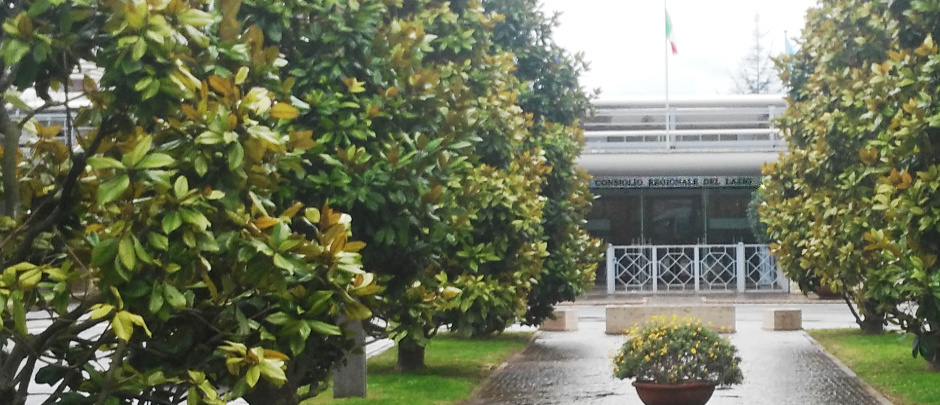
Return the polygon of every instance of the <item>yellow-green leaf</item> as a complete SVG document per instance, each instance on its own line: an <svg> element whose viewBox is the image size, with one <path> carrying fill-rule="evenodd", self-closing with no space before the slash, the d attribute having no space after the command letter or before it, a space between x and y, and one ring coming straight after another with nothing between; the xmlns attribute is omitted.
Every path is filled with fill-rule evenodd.
<svg viewBox="0 0 940 405"><path fill-rule="evenodd" d="M133 240L128 234L119 241L118 251L120 262L127 270L133 270L136 265L137 258L135 253Z"/></svg>
<svg viewBox="0 0 940 405"><path fill-rule="evenodd" d="M242 66L237 72L235 76L234 81L236 85L240 85L244 83L247 78L249 72L249 68L246 66Z"/></svg>
<svg viewBox="0 0 940 405"><path fill-rule="evenodd" d="M341 330L338 326L324 322L315 320L309 322L311 329L321 335L332 336L339 336L342 334Z"/></svg>
<svg viewBox="0 0 940 405"><path fill-rule="evenodd" d="M88 317L93 320L102 318L106 316L111 313L115 306L108 304L94 304L90 309L91 311Z"/></svg>
<svg viewBox="0 0 940 405"><path fill-rule="evenodd" d="M223 138L222 134L217 133L209 131L205 131L194 139L197 144L208 145L213 145L218 144L223 142Z"/></svg>
<svg viewBox="0 0 940 405"><path fill-rule="evenodd" d="M287 380L283 367L283 361L275 359L269 359L265 358L260 364L260 371L266 380L278 387L282 386Z"/></svg>
<svg viewBox="0 0 940 405"><path fill-rule="evenodd" d="M135 325L143 329L145 333L146 333L148 337L152 337L152 333L147 326L143 318L139 315L135 314L125 311L122 311L118 314L129 320L131 324Z"/></svg>
<svg viewBox="0 0 940 405"><path fill-rule="evenodd" d="M162 228L165 234L168 235L175 230L179 228L182 224L182 220L181 216L179 212L174 210L164 216L162 220Z"/></svg>
<svg viewBox="0 0 940 405"><path fill-rule="evenodd" d="M137 61L141 59L147 50L147 42L143 40L138 40L134 45L131 56L133 61Z"/></svg>
<svg viewBox="0 0 940 405"><path fill-rule="evenodd" d="M115 200L122 195L125 190L130 186L130 178L126 174L122 174L99 185L97 192L97 201L99 205L108 203Z"/></svg>
<svg viewBox="0 0 940 405"><path fill-rule="evenodd" d="M133 325L129 319L125 316L122 316L127 312L121 311L116 313L112 320L111 327L117 337L122 340L129 341L133 334Z"/></svg>
<svg viewBox="0 0 940 405"><path fill-rule="evenodd" d="M139 140L130 153L126 154L122 160L122 161L125 166L132 167L136 166L152 147L152 137L148 136L144 136Z"/></svg>
<svg viewBox="0 0 940 405"><path fill-rule="evenodd" d="M14 317L14 326L17 333L21 335L27 335L28 331L26 319L26 310L21 291L13 291L10 296L9 304L12 304Z"/></svg>
<svg viewBox="0 0 940 405"><path fill-rule="evenodd" d="M174 183L174 194L177 199L182 200L189 192L189 187L187 178L184 176L179 176Z"/></svg>
<svg viewBox="0 0 940 405"><path fill-rule="evenodd" d="M347 77L342 79L343 83L346 85L350 93L360 93L365 91L364 82L361 82L354 78Z"/></svg>
<svg viewBox="0 0 940 405"><path fill-rule="evenodd" d="M291 104L283 102L279 102L272 107L271 112L271 116L275 118L282 119L292 119L296 118L299 114L299 110Z"/></svg>
<svg viewBox="0 0 940 405"><path fill-rule="evenodd" d="M41 279L42 275L42 270L39 268L35 268L22 272L19 276L17 283L20 289L25 290L30 290L38 284Z"/></svg>
<svg viewBox="0 0 940 405"><path fill-rule="evenodd" d="M260 365L256 365L249 368L245 376L246 382L248 386L253 388L257 383L261 375L261 370Z"/></svg>
<svg viewBox="0 0 940 405"><path fill-rule="evenodd" d="M200 28L210 24L213 20L210 14L200 10L194 9L189 9L179 14L177 18L180 23L182 24Z"/></svg>
<svg viewBox="0 0 940 405"><path fill-rule="evenodd" d="M167 167L175 165L176 161L174 158L166 154L160 153L153 153L145 156L135 167L139 169L151 169Z"/></svg>
<svg viewBox="0 0 940 405"><path fill-rule="evenodd" d="M94 156L87 159L87 164L93 169L98 170L114 168L115 169L125 169L125 166L120 162L115 159L108 157Z"/></svg>
<svg viewBox="0 0 940 405"><path fill-rule="evenodd" d="M194 225L202 231L205 231L210 225L210 223L206 217L200 212L185 208L181 208L178 212L179 212L181 217L184 222Z"/></svg>

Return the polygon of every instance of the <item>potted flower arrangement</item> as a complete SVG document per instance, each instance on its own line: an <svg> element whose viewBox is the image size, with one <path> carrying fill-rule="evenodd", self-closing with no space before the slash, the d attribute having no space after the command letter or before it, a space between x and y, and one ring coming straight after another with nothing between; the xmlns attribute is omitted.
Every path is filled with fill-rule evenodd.
<svg viewBox="0 0 940 405"><path fill-rule="evenodd" d="M743 376L739 366L741 360L734 346L718 334L703 327L700 321L675 317L669 320L664 317L657 317L643 326L635 326L628 332L630 336L618 352L614 360L614 376L620 379L635 378L633 383L641 400L648 405L670 404L675 405L703 405L709 400L716 386L742 383Z"/></svg>

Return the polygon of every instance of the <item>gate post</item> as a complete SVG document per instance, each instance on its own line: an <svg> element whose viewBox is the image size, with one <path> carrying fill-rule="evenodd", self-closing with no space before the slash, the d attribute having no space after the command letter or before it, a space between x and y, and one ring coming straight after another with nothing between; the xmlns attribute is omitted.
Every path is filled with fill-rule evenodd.
<svg viewBox="0 0 940 405"><path fill-rule="evenodd" d="M614 294L615 290L615 282L616 272L614 268L614 247L612 244L608 244L606 255L606 276L607 294L610 295Z"/></svg>
<svg viewBox="0 0 940 405"><path fill-rule="evenodd" d="M693 267L694 289L697 293L700 291L701 265L700 260L700 245L695 245L694 249L693 260Z"/></svg>
<svg viewBox="0 0 940 405"><path fill-rule="evenodd" d="M739 242L736 247L736 268L737 290L738 293L742 293L745 292L745 257L744 246L743 242Z"/></svg>
<svg viewBox="0 0 940 405"><path fill-rule="evenodd" d="M659 266L658 255L658 250L655 246L651 246L652 254L651 271L653 279L652 287L654 292L658 291Z"/></svg>

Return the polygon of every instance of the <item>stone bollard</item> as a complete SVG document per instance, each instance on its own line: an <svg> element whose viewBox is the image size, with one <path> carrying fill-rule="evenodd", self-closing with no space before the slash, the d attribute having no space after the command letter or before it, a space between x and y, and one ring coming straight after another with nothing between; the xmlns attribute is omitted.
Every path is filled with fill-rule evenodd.
<svg viewBox="0 0 940 405"><path fill-rule="evenodd" d="M802 330L802 318L800 309L782 309L776 308L774 309L765 309L763 313L763 329L768 330L785 331Z"/></svg>
<svg viewBox="0 0 940 405"><path fill-rule="evenodd" d="M606 309L606 334L623 334L634 325L640 325L650 322L653 317L664 316L669 320L673 315L681 319L690 318L702 321L703 325L710 330L721 333L733 333L736 329L736 311L734 305L608 305Z"/></svg>
<svg viewBox="0 0 940 405"><path fill-rule="evenodd" d="M578 329L578 312L574 309L557 309L553 312L556 319L547 319L539 326L539 330L546 331L574 331Z"/></svg>

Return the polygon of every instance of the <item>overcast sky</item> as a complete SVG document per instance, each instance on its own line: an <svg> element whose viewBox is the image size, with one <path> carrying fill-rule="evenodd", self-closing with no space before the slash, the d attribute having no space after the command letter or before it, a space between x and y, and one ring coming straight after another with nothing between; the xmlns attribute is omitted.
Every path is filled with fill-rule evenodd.
<svg viewBox="0 0 940 405"><path fill-rule="evenodd" d="M762 43L775 54L784 53L785 29L789 38L799 38L805 25L804 17L807 9L816 5L816 0L667 0L678 51L677 55L669 55L669 96L733 94L734 82L732 77L753 45L754 16L760 16L760 31L766 33ZM664 0L542 0L544 12L559 11L561 23L554 36L556 42L572 52L583 52L592 69L582 77L582 87L602 89L601 99L612 99L639 96L663 96L665 92L665 35ZM791 40L795 48L798 42Z"/></svg>

